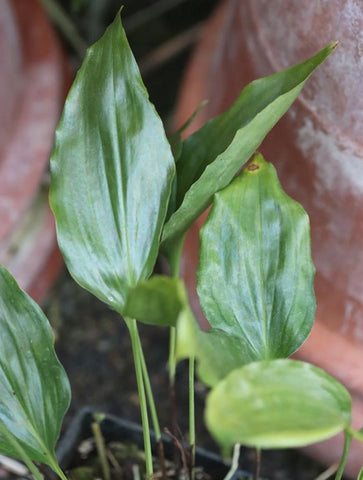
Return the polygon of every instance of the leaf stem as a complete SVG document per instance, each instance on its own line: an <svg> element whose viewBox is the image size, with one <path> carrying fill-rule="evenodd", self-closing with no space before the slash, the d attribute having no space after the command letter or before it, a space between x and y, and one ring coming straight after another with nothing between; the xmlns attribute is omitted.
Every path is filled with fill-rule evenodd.
<svg viewBox="0 0 363 480"><path fill-rule="evenodd" d="M176 243L176 246L172 250L169 257L169 262L171 273L173 278L178 279L180 276L180 267L182 250L184 242L184 237ZM171 386L173 386L175 382L176 362L175 356L176 348L176 328L171 326L170 330L169 351L169 381Z"/></svg>
<svg viewBox="0 0 363 480"><path fill-rule="evenodd" d="M168 361L169 367L169 381L170 385L174 385L175 381L176 363L175 359L176 345L176 327L170 327L169 348L169 357Z"/></svg>
<svg viewBox="0 0 363 480"><path fill-rule="evenodd" d="M261 450L260 448L256 448L255 451L256 456L255 461L255 468L254 473L253 480L259 480L260 476L261 462Z"/></svg>
<svg viewBox="0 0 363 480"><path fill-rule="evenodd" d="M31 459L18 441L8 430L4 424L0 421L0 432L8 441L12 446L22 460L33 475L36 480L43 480L43 477Z"/></svg>
<svg viewBox="0 0 363 480"><path fill-rule="evenodd" d="M150 379L144 355L140 338L139 332L137 330L137 338L141 363L146 394L151 416L151 418L156 439L158 443L158 453L160 466L163 475L163 479L167 478L166 471L164 449L163 442L161 436L160 424L158 418L154 397L152 390L151 385Z"/></svg>
<svg viewBox="0 0 363 480"><path fill-rule="evenodd" d="M59 466L58 463L55 463L52 468L54 468L53 469L61 479L62 480L68 480L68 479L62 470Z"/></svg>
<svg viewBox="0 0 363 480"><path fill-rule="evenodd" d="M170 408L170 429L175 436L177 432L177 411L175 389L176 359L176 327L170 327L169 348L169 356L168 360L169 374L169 386ZM177 279L180 275L180 267L182 250L184 242L184 236L177 241L170 250L167 255L172 277Z"/></svg>
<svg viewBox="0 0 363 480"><path fill-rule="evenodd" d="M361 442L363 442L363 428L359 429L361 430L357 430L350 428L348 430L349 433L352 437L353 438Z"/></svg>
<svg viewBox="0 0 363 480"><path fill-rule="evenodd" d="M352 436L350 432L347 430L345 430L344 435L344 445L342 455L338 469L335 478L335 480L341 480L344 472L345 467L348 457L350 446L352 440Z"/></svg>
<svg viewBox="0 0 363 480"><path fill-rule="evenodd" d="M145 389L140 351L140 347L139 338L136 321L135 319L125 318L126 323L129 329L132 347L139 396L141 417L143 430L144 444L146 467L146 476L147 480L151 480L153 476L153 468L152 457L149 422L147 408Z"/></svg>
<svg viewBox="0 0 363 480"><path fill-rule="evenodd" d="M142 370L145 390L150 411L153 427L155 434L157 440L161 439L161 433L154 397L151 386L150 379L145 359L138 330L137 332L137 339Z"/></svg>
<svg viewBox="0 0 363 480"><path fill-rule="evenodd" d="M195 423L195 401L194 382L194 378L195 360L193 356L189 360L189 431L190 453L190 462L191 476L191 480L195 480L195 450L196 446Z"/></svg>
<svg viewBox="0 0 363 480"><path fill-rule="evenodd" d="M102 418L102 415L100 416L96 414L94 417L95 421L91 425L92 430L94 437L99 458L101 465L104 480L110 480L111 477L109 464L107 458L104 439L102 433L100 426L100 422Z"/></svg>
<svg viewBox="0 0 363 480"><path fill-rule="evenodd" d="M224 479L225 480L231 480L233 477L238 468L239 464L240 450L241 445L237 442L234 446L233 450L233 454L231 467Z"/></svg>

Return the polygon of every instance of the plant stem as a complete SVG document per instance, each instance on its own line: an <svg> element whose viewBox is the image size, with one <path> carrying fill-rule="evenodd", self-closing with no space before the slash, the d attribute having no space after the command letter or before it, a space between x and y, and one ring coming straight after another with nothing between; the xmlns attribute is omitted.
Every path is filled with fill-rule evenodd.
<svg viewBox="0 0 363 480"><path fill-rule="evenodd" d="M233 477L238 468L239 464L240 450L241 445L238 443L234 445L232 461L231 467L226 476L223 480L231 480Z"/></svg>
<svg viewBox="0 0 363 480"><path fill-rule="evenodd" d="M255 469L254 473L253 480L259 480L260 476L261 460L261 450L260 448L256 448L255 451L256 455L255 464Z"/></svg>
<svg viewBox="0 0 363 480"><path fill-rule="evenodd" d="M194 374L195 360L193 356L189 360L189 432L190 452L190 456L191 480L195 480L195 449L196 445L195 426L195 405L194 382Z"/></svg>
<svg viewBox="0 0 363 480"><path fill-rule="evenodd" d="M346 463L348 458L349 450L352 439L351 433L346 430L345 429L344 436L344 445L342 455L338 469L335 478L335 480L341 480L343 475Z"/></svg>
<svg viewBox="0 0 363 480"><path fill-rule="evenodd" d="M176 358L175 354L176 352L176 327L170 327L169 352L168 364L169 368L169 387L170 409L170 429L175 436L177 432L177 413L175 389ZM179 278L180 274L180 267L182 250L184 242L184 236L176 242L169 253L168 259L171 272L173 278Z"/></svg>
<svg viewBox="0 0 363 480"><path fill-rule="evenodd" d="M56 464L52 467L53 469L61 479L62 480L68 480L66 476L61 469L58 464L58 463Z"/></svg>
<svg viewBox="0 0 363 480"><path fill-rule="evenodd" d="M175 383L176 361L175 363L176 341L176 327L170 327L169 348L169 357L168 361L169 367L169 382L171 386Z"/></svg>
<svg viewBox="0 0 363 480"><path fill-rule="evenodd" d="M313 480L327 480L337 471L338 465L337 463L332 464L330 467L320 474Z"/></svg>
<svg viewBox="0 0 363 480"><path fill-rule="evenodd" d="M138 331L137 336L138 343L144 382L145 389L150 411L153 427L158 445L158 453L159 461L163 476L163 480L167 478L165 461L164 448L161 436L160 424L159 423L154 397L151 386L150 380L144 355L140 338Z"/></svg>
<svg viewBox="0 0 363 480"><path fill-rule="evenodd" d="M18 441L7 429L4 424L0 422L0 432L7 440L12 446L18 454L21 459L25 464L36 480L43 480L43 477L31 459L27 454L21 445Z"/></svg>
<svg viewBox="0 0 363 480"><path fill-rule="evenodd" d="M153 469L149 422L148 417L147 406L144 381L143 376L142 362L140 356L140 346L138 338L138 333L136 321L135 319L124 318L129 329L131 339L135 368L139 397L144 440L144 444L146 467L146 476L147 480L151 480L153 476Z"/></svg>
<svg viewBox="0 0 363 480"><path fill-rule="evenodd" d="M175 352L176 354L176 327L170 327L169 353L169 379L170 385L174 385L175 381L176 363ZM180 275L180 268L181 254L183 242L181 246L176 250L171 262L170 261L171 267L172 277L177 279Z"/></svg>
<svg viewBox="0 0 363 480"><path fill-rule="evenodd" d="M110 480L111 477L110 472L110 468L108 463L104 441L100 426L100 420L95 415L95 421L91 425L92 430L94 437L98 454L100 461L103 475L105 480Z"/></svg>
<svg viewBox="0 0 363 480"><path fill-rule="evenodd" d="M361 442L363 442L363 428L362 428L359 430L355 430L351 428L349 428L348 431L352 438L353 438Z"/></svg>
<svg viewBox="0 0 363 480"><path fill-rule="evenodd" d="M150 380L141 343L140 338L138 331L137 332L137 339L142 370L145 390L150 411L153 427L155 434L157 440L161 439L161 431L156 409L155 402L151 386Z"/></svg>

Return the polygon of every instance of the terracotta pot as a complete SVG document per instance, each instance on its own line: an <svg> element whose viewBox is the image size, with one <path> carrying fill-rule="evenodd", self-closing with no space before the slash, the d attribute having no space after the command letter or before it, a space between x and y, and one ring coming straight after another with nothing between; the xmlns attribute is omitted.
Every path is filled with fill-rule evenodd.
<svg viewBox="0 0 363 480"><path fill-rule="evenodd" d="M316 323L308 340L296 356L324 368L347 386L353 397L353 423L357 428L363 426L363 296L361 286L363 275L362 240L363 236L363 152L362 143L363 97L361 93L361 84L363 76L363 5L361 0L332 0L288 2L284 0L245 0L227 0L222 4L208 24L188 69L181 92L177 118L180 125L204 98L210 100L187 132L199 127L209 118L227 109L245 84L258 77L267 75L307 58L332 41L338 40L340 45L330 58L314 73L296 103L267 137L261 148L266 158L274 163L284 186L291 195L303 204L311 219L313 256L317 269L315 285L318 305ZM195 270L197 263L198 229L204 219L200 219L192 229L187 240L183 265L194 265L191 270L185 272L193 305L200 321L204 322L195 292ZM342 437L336 437L330 441L310 447L308 451L328 464L337 460L341 451ZM362 465L363 445L353 442L348 469L349 475L355 475Z"/></svg>
<svg viewBox="0 0 363 480"><path fill-rule="evenodd" d="M0 262L9 268L21 286L27 290L39 301L44 297L59 269L61 262L56 243L54 224L49 208L46 195L42 194L42 185L52 147L54 130L58 121L65 94L65 85L68 81L67 71L59 44L52 28L44 12L36 0L19 1L2 0L0 12L0 211Z"/></svg>

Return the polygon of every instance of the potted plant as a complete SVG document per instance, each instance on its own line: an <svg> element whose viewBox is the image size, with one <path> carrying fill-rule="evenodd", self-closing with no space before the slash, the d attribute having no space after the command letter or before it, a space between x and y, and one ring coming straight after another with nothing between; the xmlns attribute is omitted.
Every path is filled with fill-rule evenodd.
<svg viewBox="0 0 363 480"><path fill-rule="evenodd" d="M149 422L149 410L160 455L161 475L165 478L162 435L136 321L170 328L169 376L172 388L175 381L175 366L179 359L189 357L189 460L183 459L183 473L192 479L196 477L194 413L194 366L197 361L198 375L211 389L207 399L206 424L227 455L234 445L234 462L226 478L231 478L238 466L238 452L240 443L262 449L307 445L344 430L346 441L336 479L341 479L352 436L362 440L362 434L350 426L350 395L339 382L314 366L287 358L305 341L313 323L315 302L312 285L314 269L310 256L309 222L303 208L283 192L274 168L255 151L267 133L293 102L314 70L336 48L333 43L306 61L279 73L253 82L244 89L230 110L212 120L184 142L180 139L183 128L168 141L158 115L150 102L124 33L119 13L102 38L90 49L70 91L56 135L52 158L50 203L56 219L58 242L69 270L78 283L122 315L130 334L139 393L143 435L146 479L154 478L155 471ZM1 268L1 341L0 451L24 460L35 477L41 479L36 463L46 464L61 478L66 479L54 452L62 420L70 400L70 390L66 375L55 355L50 327L38 306L23 292L5 269ZM213 201L213 206L201 236L198 288L201 304L212 327L208 332L201 331L193 317L183 283L179 277L180 257L185 234L192 223ZM171 275L151 275L159 252L167 259ZM99 431L100 418L95 417L95 434L101 460L104 460L102 436ZM171 433L175 443L180 443L175 431Z"/></svg>

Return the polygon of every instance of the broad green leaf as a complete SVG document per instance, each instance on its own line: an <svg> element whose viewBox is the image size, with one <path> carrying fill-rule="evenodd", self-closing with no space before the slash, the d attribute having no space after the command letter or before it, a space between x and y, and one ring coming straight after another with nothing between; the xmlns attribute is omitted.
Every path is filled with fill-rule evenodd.
<svg viewBox="0 0 363 480"><path fill-rule="evenodd" d="M0 422L19 443L22 448L32 460L47 464L54 468L56 464L54 449L59 435L61 423L70 401L70 389L67 377L54 352L54 337L50 326L44 314L34 301L20 288L4 267L0 266L0 397ZM0 432L0 452L10 456L19 457L18 452L11 444L7 436Z"/></svg>
<svg viewBox="0 0 363 480"><path fill-rule="evenodd" d="M331 44L313 57L302 63L283 71L250 83L242 92L232 107L225 113L213 119L192 135L184 142L181 156L177 164L177 189L176 210L166 224L163 233L163 249L167 252L172 246L187 230L193 222L210 204L214 193L228 185L240 167L251 157L266 135L288 109L300 92L312 72L323 62L337 45Z"/></svg>
<svg viewBox="0 0 363 480"><path fill-rule="evenodd" d="M357 480L363 480L363 467L362 467L358 475Z"/></svg>
<svg viewBox="0 0 363 480"><path fill-rule="evenodd" d="M287 357L299 348L310 332L314 318L315 308L315 299L313 288L314 267L311 259L309 219L302 206L289 197L282 189L273 166L263 160L258 153L253 160L227 188L215 195L214 203L207 220L201 231L200 259L197 276L197 290L203 310L211 326L241 339L244 363L260 360Z"/></svg>
<svg viewBox="0 0 363 480"><path fill-rule="evenodd" d="M347 390L336 380L320 369L304 362L289 360L275 360L271 361L256 362L235 370L212 390L207 399L206 414L207 426L220 444L228 448L236 443L261 448L277 448L298 447L324 440L349 427L351 415L351 399Z"/></svg>
<svg viewBox="0 0 363 480"><path fill-rule="evenodd" d="M156 275L148 280L140 282L136 287L129 292L124 310L124 315L131 318L134 318L144 323L149 324L163 326L175 326L180 313L184 306L184 291L182 282L180 280L160 275Z"/></svg>
<svg viewBox="0 0 363 480"><path fill-rule="evenodd" d="M58 241L69 270L78 283L117 310L122 313L128 289L136 286L139 281L148 278L152 271L158 253L160 236L166 213L175 167L169 144L161 122L153 106L150 102L122 28L120 14L100 40L90 48L67 99L61 121L57 129L54 149L51 161L52 180L50 198L52 208L56 218Z"/></svg>

